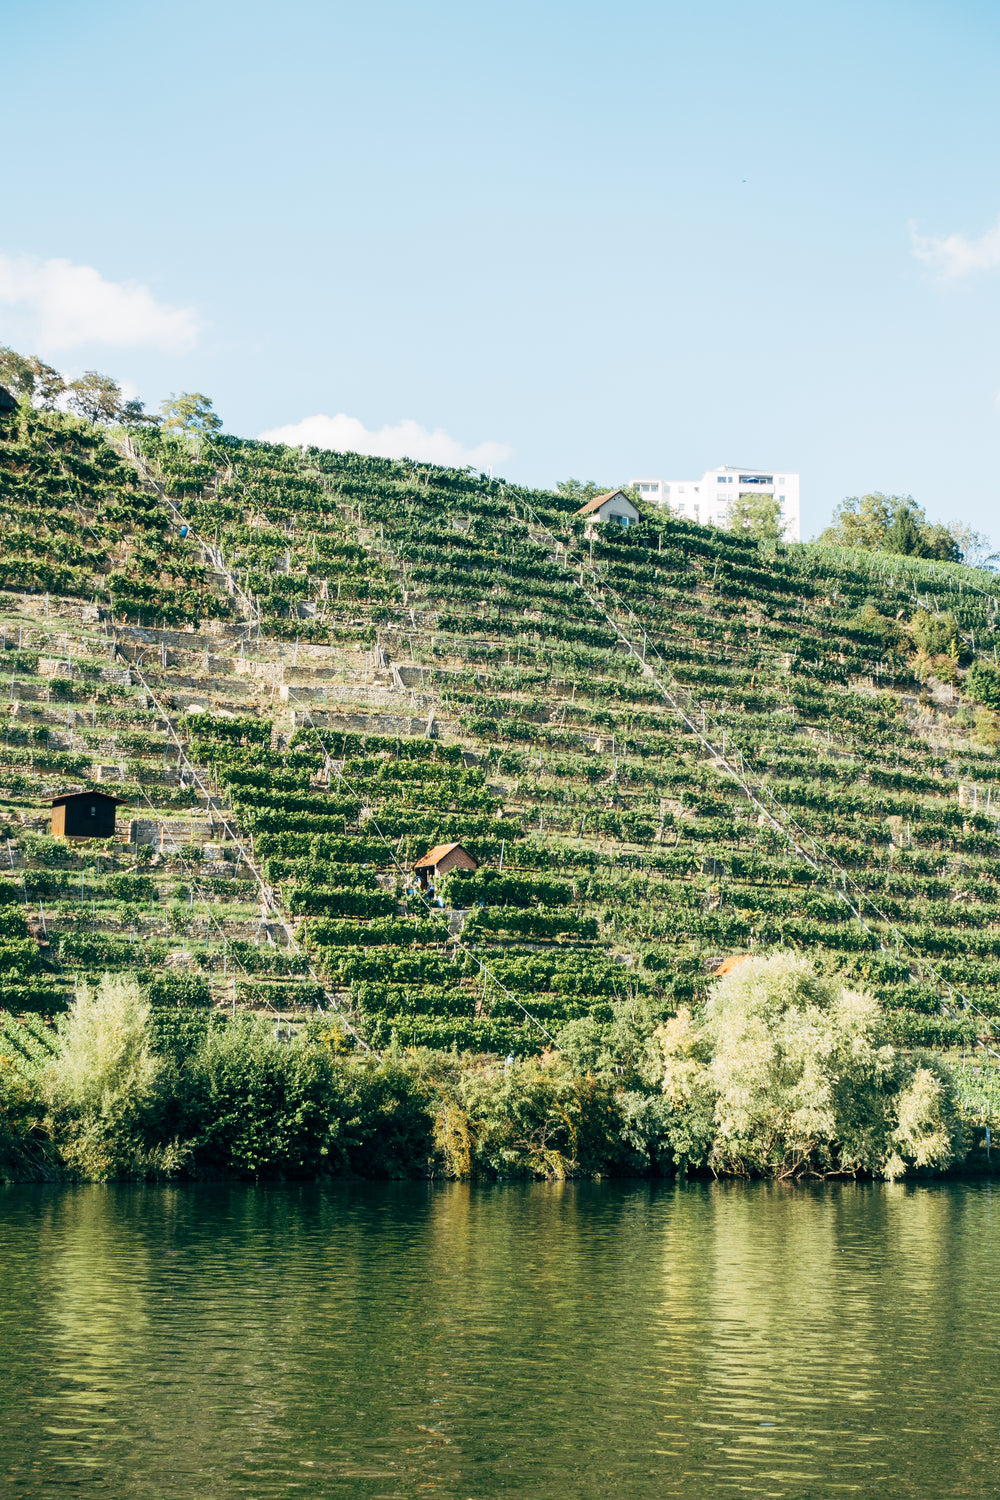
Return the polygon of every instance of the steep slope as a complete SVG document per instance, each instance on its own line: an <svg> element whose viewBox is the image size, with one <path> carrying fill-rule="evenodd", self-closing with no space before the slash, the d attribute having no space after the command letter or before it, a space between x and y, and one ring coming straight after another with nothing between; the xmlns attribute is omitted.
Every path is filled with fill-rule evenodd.
<svg viewBox="0 0 1000 1500"><path fill-rule="evenodd" d="M946 1045L992 1036L1000 955L994 727L941 681L912 679L908 621L954 633L963 661L994 652L999 639L992 577L956 567L758 544L656 514L633 530L586 532L558 497L422 465L216 439L196 451L159 435L118 439L124 469L99 431L61 418L28 419L0 450L13 513L27 494L58 539L80 501L52 477L51 452L82 442L109 489L86 496L86 541L60 601L8 593L0 602L12 679L5 738L10 914L3 940L20 965L0 1000L11 1009L58 1004L74 977L110 963L139 966L157 995L269 1006L284 1015L317 1004L343 1014L362 1038L524 1052L546 1045L568 1021L607 1023L622 1000L665 1014L698 996L722 956L791 943L841 967L880 993L900 1039ZM116 761L119 794L135 803L141 844L65 849L33 831L46 792L91 781L100 761ZM431 845L460 839L482 862L475 876L452 876L429 907L412 885L411 863Z"/></svg>

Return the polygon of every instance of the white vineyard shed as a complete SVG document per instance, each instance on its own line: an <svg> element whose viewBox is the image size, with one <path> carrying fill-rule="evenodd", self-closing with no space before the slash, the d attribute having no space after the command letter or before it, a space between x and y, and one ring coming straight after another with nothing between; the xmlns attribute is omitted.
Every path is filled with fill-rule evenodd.
<svg viewBox="0 0 1000 1500"><path fill-rule="evenodd" d="M576 514L588 518L590 522L615 522L625 528L635 524L640 518L640 514L634 503L619 489L595 497L580 508Z"/></svg>

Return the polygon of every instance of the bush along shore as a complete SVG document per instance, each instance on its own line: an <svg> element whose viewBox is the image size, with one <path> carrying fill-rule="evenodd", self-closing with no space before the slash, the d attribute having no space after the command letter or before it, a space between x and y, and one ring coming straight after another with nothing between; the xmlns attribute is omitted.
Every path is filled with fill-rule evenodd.
<svg viewBox="0 0 1000 1500"><path fill-rule="evenodd" d="M110 974L80 992L55 1025L21 1029L16 1047L6 1031L0 1038L0 1176L9 1180L149 1180L234 1174L252 1178L431 1177L485 1181L695 1173L747 1178L883 1177L989 1169L987 1124L994 1116L992 1074L950 1065L938 1054L901 1051L887 1042L878 1003L798 955L780 953L747 961L711 986L707 1002L697 1011L682 1007L665 1022L637 1000L620 1002L610 1021L571 1020L541 1056L503 1059L390 1045L380 1056L356 1050L337 1022L318 1017L292 1035L255 1014L226 1017L206 1009L154 1006L134 978Z"/></svg>

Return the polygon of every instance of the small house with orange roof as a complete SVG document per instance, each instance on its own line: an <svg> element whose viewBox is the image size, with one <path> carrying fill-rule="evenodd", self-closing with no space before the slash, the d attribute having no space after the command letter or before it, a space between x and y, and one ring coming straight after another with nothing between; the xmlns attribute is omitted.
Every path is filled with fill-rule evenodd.
<svg viewBox="0 0 1000 1500"><path fill-rule="evenodd" d="M595 522L609 522L616 523L627 529L641 518L637 508L620 488L594 497L576 512L577 516L584 517L588 519L587 535L593 534L592 528Z"/></svg>
<svg viewBox="0 0 1000 1500"><path fill-rule="evenodd" d="M478 870L478 861L458 842L434 846L414 866L414 872L424 890L432 882L436 885L439 880L453 869L472 871Z"/></svg>

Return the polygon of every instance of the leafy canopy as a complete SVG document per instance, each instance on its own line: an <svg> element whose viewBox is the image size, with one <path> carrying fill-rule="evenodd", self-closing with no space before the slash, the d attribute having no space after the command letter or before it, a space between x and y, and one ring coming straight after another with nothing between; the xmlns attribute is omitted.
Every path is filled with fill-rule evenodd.
<svg viewBox="0 0 1000 1500"><path fill-rule="evenodd" d="M910 619L909 630L918 649L929 654L948 653L957 658L959 654L959 641L960 631L957 618L952 611L943 611L936 614L924 608L918 608Z"/></svg>
<svg viewBox="0 0 1000 1500"><path fill-rule="evenodd" d="M1000 668L991 663L978 660L970 667L965 684L968 692L975 700L989 709L1000 710Z"/></svg>
<svg viewBox="0 0 1000 1500"><path fill-rule="evenodd" d="M677 1159L727 1174L777 1176L865 1172L895 1180L914 1168L945 1169L965 1153L954 1080L943 1063L929 1055L906 1057L884 1042L882 1016L874 999L845 988L837 979L818 975L808 961L786 952L767 958L749 960L717 983L700 1020L684 1007L657 1032L662 1052L662 1087L671 1111L666 1131Z"/></svg>
<svg viewBox="0 0 1000 1500"><path fill-rule="evenodd" d="M169 1070L153 1046L150 1004L133 978L106 974L96 988L81 983L74 1003L59 1021L60 1052L47 1067L42 1086L49 1110L47 1125L67 1167L85 1179L106 1181L117 1177L170 1175L181 1167L187 1152L176 1140L149 1146L170 1090Z"/></svg>
<svg viewBox="0 0 1000 1500"><path fill-rule="evenodd" d="M0 346L0 383L15 397L28 405L45 410L54 410L66 389L66 383L58 371L35 356L24 356L7 346Z"/></svg>
<svg viewBox="0 0 1000 1500"><path fill-rule="evenodd" d="M125 397L119 384L112 378L93 370L86 370L81 378L72 382L67 388L70 393L68 403L69 408L93 423L123 424L158 423L158 418L146 412L142 402Z"/></svg>
<svg viewBox="0 0 1000 1500"><path fill-rule="evenodd" d="M783 528L779 501L772 495L765 492L744 492L737 495L728 506L729 530L763 540L775 540L781 535Z"/></svg>
<svg viewBox="0 0 1000 1500"><path fill-rule="evenodd" d="M833 525L822 533L820 542L866 550L960 562L964 554L952 528L927 522L924 510L909 495L886 495L880 491L844 499L834 512ZM963 538L974 535L963 529Z"/></svg>
<svg viewBox="0 0 1000 1500"><path fill-rule="evenodd" d="M222 420L214 410L212 399L202 393L181 392L178 396L173 394L161 404L162 424L166 430L196 435L207 435L219 430L223 424Z"/></svg>
<svg viewBox="0 0 1000 1500"><path fill-rule="evenodd" d="M600 485L593 481L582 482L572 477L557 484L556 492L568 500L575 501L578 506L582 506L600 494L606 493L609 487Z"/></svg>

